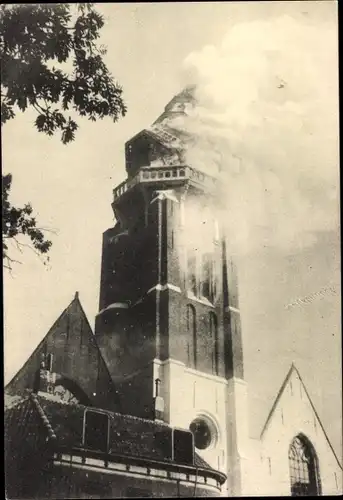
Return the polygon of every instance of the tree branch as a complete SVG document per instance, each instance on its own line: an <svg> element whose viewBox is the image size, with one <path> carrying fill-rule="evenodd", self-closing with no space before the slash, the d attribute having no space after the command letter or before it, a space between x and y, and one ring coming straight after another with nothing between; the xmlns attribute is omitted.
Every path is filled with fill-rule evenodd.
<svg viewBox="0 0 343 500"><path fill-rule="evenodd" d="M12 239L16 245L17 249L22 253L23 253L23 251L22 247L26 247L30 249L40 258L41 258L41 255L32 245L24 243L18 241L16 237L12 237Z"/></svg>
<svg viewBox="0 0 343 500"><path fill-rule="evenodd" d="M23 263L17 260L13 259L6 254L4 257L6 259L7 263L8 264L3 264L3 266L4 268L9 270L11 276L13 279L13 275L12 273L13 269L12 267L12 263L22 264Z"/></svg>
<svg viewBox="0 0 343 500"><path fill-rule="evenodd" d="M44 113L49 112L48 108L45 109L39 105L37 101L36 101L32 104L34 108L38 113L42 112ZM38 107L39 109L36 108Z"/></svg>

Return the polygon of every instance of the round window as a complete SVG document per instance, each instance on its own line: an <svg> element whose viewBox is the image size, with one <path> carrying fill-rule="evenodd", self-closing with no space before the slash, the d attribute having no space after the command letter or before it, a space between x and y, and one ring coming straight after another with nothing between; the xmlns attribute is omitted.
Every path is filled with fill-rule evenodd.
<svg viewBox="0 0 343 500"><path fill-rule="evenodd" d="M210 426L206 420L202 418L195 418L190 425L190 429L194 436L194 443L196 448L202 450L208 448L211 444L214 438L214 436Z"/></svg>

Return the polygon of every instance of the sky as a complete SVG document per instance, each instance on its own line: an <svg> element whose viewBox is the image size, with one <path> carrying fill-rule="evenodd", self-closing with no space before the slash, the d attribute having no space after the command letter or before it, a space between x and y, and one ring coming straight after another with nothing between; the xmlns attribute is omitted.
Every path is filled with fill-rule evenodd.
<svg viewBox="0 0 343 500"><path fill-rule="evenodd" d="M49 265L45 266L29 248L21 254L13 248L13 257L23 262L14 267L12 274L4 272L5 364L5 383L16 373L78 290L82 304L92 326L98 309L102 232L115 223L111 207L113 188L125 179L124 145L127 140L156 119L170 99L188 83L197 83L202 97L202 124L214 123L228 142L215 143L225 161L223 184L229 201L225 208L239 261L240 294L246 378L249 385L252 434L258 436L278 390L293 360L299 370L337 453L341 456L341 356L338 168L337 3L333 2L249 2L96 4L107 20L100 41L109 48L105 59L111 72L123 88L128 114L115 124L105 120L94 123L80 118L75 142L63 146L58 136L50 138L37 132L33 125L35 113L27 111L6 124L2 131L3 171L13 173L12 202L21 205L31 201L41 226L53 230ZM199 148L188 157L191 165L209 167L213 159L207 155L212 149L202 142L202 155L198 156ZM239 158L243 167L238 173L232 167L234 158Z"/></svg>

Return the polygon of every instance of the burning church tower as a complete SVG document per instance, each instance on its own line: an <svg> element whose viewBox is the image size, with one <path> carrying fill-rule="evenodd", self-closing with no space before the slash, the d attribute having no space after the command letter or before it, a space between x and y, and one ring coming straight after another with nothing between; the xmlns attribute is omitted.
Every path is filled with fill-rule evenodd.
<svg viewBox="0 0 343 500"><path fill-rule="evenodd" d="M187 110L195 104L193 88L187 88L171 100L164 112L151 127L140 132L125 144L127 180L114 189L112 206L118 224L104 233L100 296L100 311L96 319L95 331L97 342L121 396L121 412L151 419L155 415L171 425L193 430L197 451L212 467L229 473L229 487L232 494L239 493L244 469L245 442L247 438L246 386L244 378L241 327L237 288L237 275L234 263L230 257L230 244L216 214L218 210L218 179L186 164L184 152L191 137L173 124L186 119Z"/></svg>
<svg viewBox="0 0 343 500"><path fill-rule="evenodd" d="M339 494L342 487L342 469L299 373L292 363L258 438L251 436L252 411L248 403L247 384L244 378L243 348L236 267L231 257L232 234L225 234L222 200L219 179L188 159L189 148L197 148L197 138L185 124L197 103L192 86L173 98L153 125L137 134L125 144L127 179L113 190L112 206L117 224L103 234L99 313L96 317L94 335L82 308L78 294L61 315L24 365L6 387L5 437L7 498L81 498L229 496L254 496Z"/></svg>

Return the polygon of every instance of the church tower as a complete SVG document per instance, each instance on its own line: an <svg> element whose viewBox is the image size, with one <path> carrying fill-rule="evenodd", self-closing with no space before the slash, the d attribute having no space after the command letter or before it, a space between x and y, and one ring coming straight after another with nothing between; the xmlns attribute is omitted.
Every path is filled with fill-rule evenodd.
<svg viewBox="0 0 343 500"><path fill-rule="evenodd" d="M126 143L126 163L127 179L114 189L112 206L118 224L104 232L99 310L96 320L95 334L113 381L120 395L120 411L135 416L163 420L171 425L193 431L196 450L213 468L223 471L228 477L226 494L239 495L244 480L246 447L248 438L246 385L244 381L242 342L236 268L230 256L230 242L218 216L217 179L187 163L187 142L191 137L179 126L187 116L187 110L196 104L193 88L186 88L167 105L163 114L151 127L142 131Z"/></svg>

